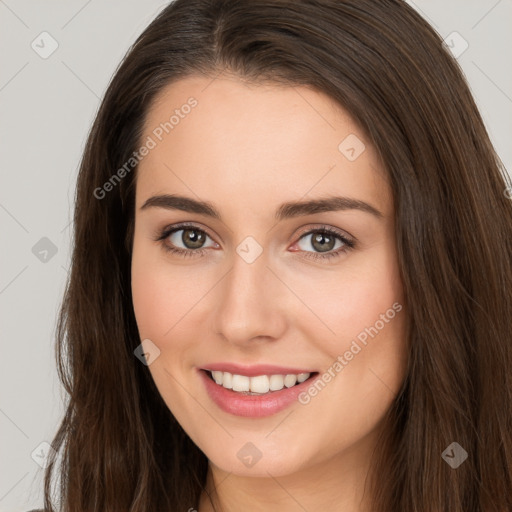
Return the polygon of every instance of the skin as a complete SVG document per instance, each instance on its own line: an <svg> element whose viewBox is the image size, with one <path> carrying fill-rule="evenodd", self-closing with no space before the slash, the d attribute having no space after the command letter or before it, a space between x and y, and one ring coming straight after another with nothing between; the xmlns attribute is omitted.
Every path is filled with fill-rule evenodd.
<svg viewBox="0 0 512 512"><path fill-rule="evenodd" d="M214 80L194 75L165 87L147 114L143 141L192 95L199 103L139 163L136 187L136 210L132 265L133 304L141 340L149 339L161 352L148 367L162 397L181 425L210 461L206 489L216 488L217 509L228 511L369 510L364 484L383 419L404 379L406 363L405 306L397 259L392 196L381 162L362 131L339 105L312 88L271 85L249 85L236 76L222 75ZM242 418L223 412L210 400L195 369L213 362L266 363L326 371L362 331L374 324L395 302L404 306L307 405L297 403L276 414L262 418ZM381 218L356 209L316 213L275 222L275 210L284 202L322 198L331 194L365 201L383 213ZM190 221L206 232L205 254L186 257L166 252L156 237L168 226ZM158 194L178 194L212 203L222 216L222 221L205 215L156 207L140 209L147 199ZM327 225L356 240L356 247L326 261L307 258L321 253L308 230ZM355 134L365 145L365 150L352 162L337 147L349 134ZM264 251L250 264L236 252L237 246L250 235ZM247 468L236 454L249 441L263 454L256 464ZM166 242L188 251L198 250L184 244L181 231L167 237ZM203 491L198 512L214 510ZM330 253L344 245L339 240Z"/></svg>

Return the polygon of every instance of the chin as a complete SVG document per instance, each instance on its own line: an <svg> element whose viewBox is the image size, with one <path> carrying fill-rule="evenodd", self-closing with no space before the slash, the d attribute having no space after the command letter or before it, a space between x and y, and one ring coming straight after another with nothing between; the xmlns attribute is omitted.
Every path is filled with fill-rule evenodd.
<svg viewBox="0 0 512 512"><path fill-rule="evenodd" d="M263 435L254 436L248 435L232 439L227 444L208 447L202 449L211 463L223 471L239 476L262 477L267 478L271 475L277 477L291 474L300 471L310 464L310 457L304 453L304 444L292 440L286 441L282 439L271 441L267 436Z"/></svg>

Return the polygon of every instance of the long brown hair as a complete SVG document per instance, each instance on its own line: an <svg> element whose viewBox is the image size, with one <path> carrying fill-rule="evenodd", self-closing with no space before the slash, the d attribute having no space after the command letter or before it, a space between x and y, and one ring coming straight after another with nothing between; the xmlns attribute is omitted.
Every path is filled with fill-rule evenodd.
<svg viewBox="0 0 512 512"><path fill-rule="evenodd" d="M45 508L53 511L53 474L61 476L56 496L63 511L175 511L196 508L205 483L208 461L176 421L159 394L147 368L134 355L139 339L132 305L130 275L136 167L99 199L94 194L138 149L145 117L157 93L170 83L195 73L213 78L226 69L249 82L309 86L330 96L358 122L380 155L393 191L398 255L408 312L408 365L406 379L387 416L385 434L372 461L374 511L481 512L512 510L512 204L505 191L511 182L495 152L458 64L446 51L438 34L402 0L176 0L161 12L131 47L110 83L90 133L81 164L76 192L72 265L58 324L56 353L59 376L69 396L66 413L52 443L56 451L45 473ZM468 458L455 470L440 455L455 441L468 453Z"/></svg>

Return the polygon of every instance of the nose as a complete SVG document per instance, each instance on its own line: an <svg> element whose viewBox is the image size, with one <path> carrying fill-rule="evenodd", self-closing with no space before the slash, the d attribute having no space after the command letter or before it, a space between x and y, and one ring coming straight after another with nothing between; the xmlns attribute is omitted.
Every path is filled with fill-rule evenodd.
<svg viewBox="0 0 512 512"><path fill-rule="evenodd" d="M238 254L234 254L232 266L217 287L217 293L215 299L217 306L214 310L214 322L215 332L231 343L241 347L252 346L255 340L264 341L276 340L282 337L287 327L287 303L290 299L286 294L286 287L277 277L269 262L265 250L255 261L249 262Z"/></svg>

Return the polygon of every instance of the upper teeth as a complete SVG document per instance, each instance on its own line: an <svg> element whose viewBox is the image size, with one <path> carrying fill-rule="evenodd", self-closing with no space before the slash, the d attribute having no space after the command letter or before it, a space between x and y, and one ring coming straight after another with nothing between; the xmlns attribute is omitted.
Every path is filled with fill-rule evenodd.
<svg viewBox="0 0 512 512"><path fill-rule="evenodd" d="M311 373L307 373L280 375L263 375L252 377L234 374L228 372L216 371L212 371L211 373L214 380L218 385L222 385L224 388L239 392L266 393L270 391L279 391L285 387L289 388L308 379Z"/></svg>

